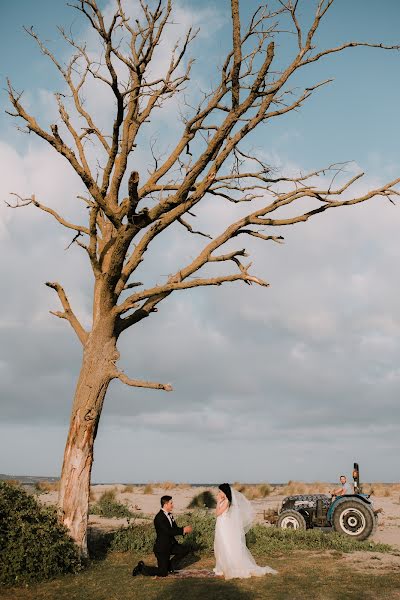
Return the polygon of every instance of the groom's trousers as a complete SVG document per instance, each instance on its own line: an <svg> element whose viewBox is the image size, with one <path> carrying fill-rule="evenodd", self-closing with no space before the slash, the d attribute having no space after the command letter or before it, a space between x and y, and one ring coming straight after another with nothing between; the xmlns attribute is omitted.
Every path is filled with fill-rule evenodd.
<svg viewBox="0 0 400 600"><path fill-rule="evenodd" d="M175 570L177 563L185 557L191 550L177 543L171 547L170 552L166 553L162 553L154 551L157 561L157 567L153 567L145 565L142 570L143 575L166 577L169 571Z"/></svg>

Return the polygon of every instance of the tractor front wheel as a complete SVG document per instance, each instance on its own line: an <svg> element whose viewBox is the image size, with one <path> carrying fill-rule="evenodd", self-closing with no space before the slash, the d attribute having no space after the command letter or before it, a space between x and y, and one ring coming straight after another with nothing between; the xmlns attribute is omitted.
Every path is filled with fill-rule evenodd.
<svg viewBox="0 0 400 600"><path fill-rule="evenodd" d="M349 536L360 541L367 539L374 531L376 527L376 518L371 508L361 500L354 498L350 499L344 498L337 501L333 514L332 523L335 531Z"/></svg>
<svg viewBox="0 0 400 600"><path fill-rule="evenodd" d="M295 510L288 509L281 512L276 523L277 527L284 529L291 529L306 530L306 522L304 516L300 513Z"/></svg>

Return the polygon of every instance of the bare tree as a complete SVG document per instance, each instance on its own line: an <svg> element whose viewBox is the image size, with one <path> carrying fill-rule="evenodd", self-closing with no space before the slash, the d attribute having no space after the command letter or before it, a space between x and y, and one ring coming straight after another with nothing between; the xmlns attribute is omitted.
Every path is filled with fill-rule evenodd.
<svg viewBox="0 0 400 600"><path fill-rule="evenodd" d="M87 551L86 538L90 479L94 442L106 392L111 380L118 379L129 386L171 391L171 385L130 378L118 369L117 340L122 333L157 310L157 306L173 292L195 287L217 285L236 281L268 287L268 283L250 271L251 264L243 262L248 253L240 246L232 251L224 246L228 241L245 236L281 243L283 239L277 228L305 221L332 208L359 204L379 195L391 200L400 177L362 195L351 195L351 187L362 173L337 183L343 165L338 164L294 177L277 171L244 145L245 139L258 125L297 109L329 79L300 89L288 87L293 75L312 63L351 47L369 46L391 50L400 47L353 41L335 47L316 49L314 35L335 0L316 0L312 24L305 28L299 15L300 0L275 0L257 10L245 27L240 23L239 0L231 0L232 48L214 75L215 83L192 109L184 92L190 81L192 61L187 59L188 50L197 32L190 29L175 47L164 75L152 76L156 52L173 17L172 0L139 1L137 18L129 18L122 0L115 0L115 12L107 23L95 0L77 0L73 7L83 15L101 43L102 54L96 57L64 30L59 31L73 49L72 59L64 66L31 29L27 30L59 72L64 82L63 92L55 94L59 115L58 122L45 129L25 107L21 95L8 83L9 97L14 111L9 113L22 120L25 130L42 138L66 159L83 183L87 193L80 197L89 210L86 224L74 224L33 196L25 199L17 195L13 207L31 205L51 215L56 221L74 233L73 242L86 253L94 276L92 329L85 330L71 306L63 287L57 282L45 283L57 293L63 309L52 314L69 322L83 347L83 359L75 394L62 471L59 501L60 516L84 555ZM133 278L149 247L167 228L178 223L189 233L206 238L199 254L162 283L146 288ZM180 137L168 156L161 158L154 152L155 167L141 183L135 163L139 133L154 111L175 95L182 98L181 113L182 127ZM216 202L247 203L243 216L215 235L193 229L193 208L207 196ZM84 89L93 79L111 89L115 110L111 130L103 132L85 106ZM283 68L275 56L276 36L290 36L296 40L294 53ZM97 172L88 156L88 147L97 148ZM278 210L293 204L297 209L291 216ZM313 199L315 206L305 211L303 199Z"/></svg>

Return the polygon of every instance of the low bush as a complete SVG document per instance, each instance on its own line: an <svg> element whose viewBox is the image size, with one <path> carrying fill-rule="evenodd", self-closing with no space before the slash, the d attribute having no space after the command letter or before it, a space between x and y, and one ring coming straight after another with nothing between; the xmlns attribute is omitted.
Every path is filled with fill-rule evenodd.
<svg viewBox="0 0 400 600"><path fill-rule="evenodd" d="M270 495L273 489L268 483L258 484L246 484L235 482L232 487L246 496L250 500L258 499L262 499Z"/></svg>
<svg viewBox="0 0 400 600"><path fill-rule="evenodd" d="M256 524L246 535L247 544L255 555L284 554L299 550L328 550L346 553L356 551L367 551L384 553L393 551L390 546L383 544L378 544L368 541L360 542L339 534L330 532L326 533L320 530L309 530L305 531L293 530L285 530L274 527L268 527L262 524ZM184 545L203 554L209 554L213 551L216 516L203 510L195 510L184 515L180 515L177 519L179 525L192 525L194 532L184 537ZM111 546L111 550L151 553L154 545L155 535L154 527L150 524L133 523L115 533Z"/></svg>
<svg viewBox="0 0 400 600"><path fill-rule="evenodd" d="M0 584L5 585L12 585L48 579L67 572L76 572L80 567L76 546L64 527L59 524L54 510L40 507L35 498L27 494L23 489L0 481Z"/></svg>
<svg viewBox="0 0 400 600"><path fill-rule="evenodd" d="M215 523L215 517L201 510L177 516L178 525L192 525L194 531L184 537L184 545L196 550L207 552L211 551L213 547ZM135 552L139 551L145 554L152 552L153 547L155 540L155 531L152 524L144 523L131 523L128 527L122 528L115 533L111 545L112 550L123 552L130 551Z"/></svg>
<svg viewBox="0 0 400 600"><path fill-rule="evenodd" d="M147 484L144 486L143 493L144 494L148 495L153 494L153 488L151 484Z"/></svg>
<svg viewBox="0 0 400 600"><path fill-rule="evenodd" d="M262 499L270 495L272 490L271 486L268 484L261 484L259 485L247 486L243 493L249 500L258 499Z"/></svg>
<svg viewBox="0 0 400 600"><path fill-rule="evenodd" d="M16 479L6 479L5 481L8 485L13 486L21 487L20 481Z"/></svg>
<svg viewBox="0 0 400 600"><path fill-rule="evenodd" d="M286 496L302 494L311 494L320 493L327 494L332 487L337 487L337 484L330 484L322 482L316 481L318 482L307 483L296 481L289 480L287 484L279 487L279 494Z"/></svg>
<svg viewBox="0 0 400 600"><path fill-rule="evenodd" d="M169 481L165 481L156 485L156 487L158 487L164 490L168 491L177 488L177 485L173 482Z"/></svg>
<svg viewBox="0 0 400 600"><path fill-rule="evenodd" d="M115 532L110 547L111 550L122 552L141 552L145 554L152 552L153 547L155 540L155 531L153 525L147 524L131 523L128 527L122 528Z"/></svg>
<svg viewBox="0 0 400 600"><path fill-rule="evenodd" d="M122 491L122 493L133 493L134 491L134 486L131 484L127 484L129 485L125 485Z"/></svg>
<svg viewBox="0 0 400 600"><path fill-rule="evenodd" d="M188 508L207 508L211 509L216 507L216 500L213 494L210 491L206 490L193 497L188 506Z"/></svg>
<svg viewBox="0 0 400 600"><path fill-rule="evenodd" d="M123 504L116 499L115 492L114 490L108 490L110 491L105 491L99 499L98 502L90 506L89 510L90 514L93 514L108 518L131 518L133 514L126 505Z"/></svg>
<svg viewBox="0 0 400 600"><path fill-rule="evenodd" d="M191 547L194 551L198 551L208 553L213 550L214 540L214 536L216 519L215 515L204 510L194 510L194 511L185 515L185 518L180 519L185 525L188 524L192 526L193 530L191 534L185 536L185 544Z"/></svg>
<svg viewBox="0 0 400 600"><path fill-rule="evenodd" d="M46 493L54 491L58 491L60 487L60 481L50 482L52 481L37 481L34 486L36 491L40 493Z"/></svg>
<svg viewBox="0 0 400 600"><path fill-rule="evenodd" d="M95 490L94 486L90 486L90 489L89 500L92 502L96 501L98 496L97 493L96 488Z"/></svg>
<svg viewBox="0 0 400 600"><path fill-rule="evenodd" d="M333 532L326 532L317 529L311 530L286 530L274 527L267 527L258 523L249 532L246 537L248 545L255 553L261 553L288 552L296 550L328 550L337 551L345 553L356 551L368 551L385 553L394 550L388 545L375 543L367 540L362 542L355 540L350 537Z"/></svg>

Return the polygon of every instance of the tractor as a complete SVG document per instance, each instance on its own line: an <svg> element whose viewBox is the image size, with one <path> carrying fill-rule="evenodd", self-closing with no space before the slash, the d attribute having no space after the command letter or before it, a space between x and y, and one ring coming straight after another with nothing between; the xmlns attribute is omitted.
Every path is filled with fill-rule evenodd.
<svg viewBox="0 0 400 600"><path fill-rule="evenodd" d="M354 487L354 493L335 497L323 494L301 495L295 495L284 498L276 524L278 528L304 530L319 527L331 527L337 532L361 541L366 539L374 533L377 525L377 511L374 511L372 502L368 494L363 494L360 482L358 463L354 463L353 473Z"/></svg>

